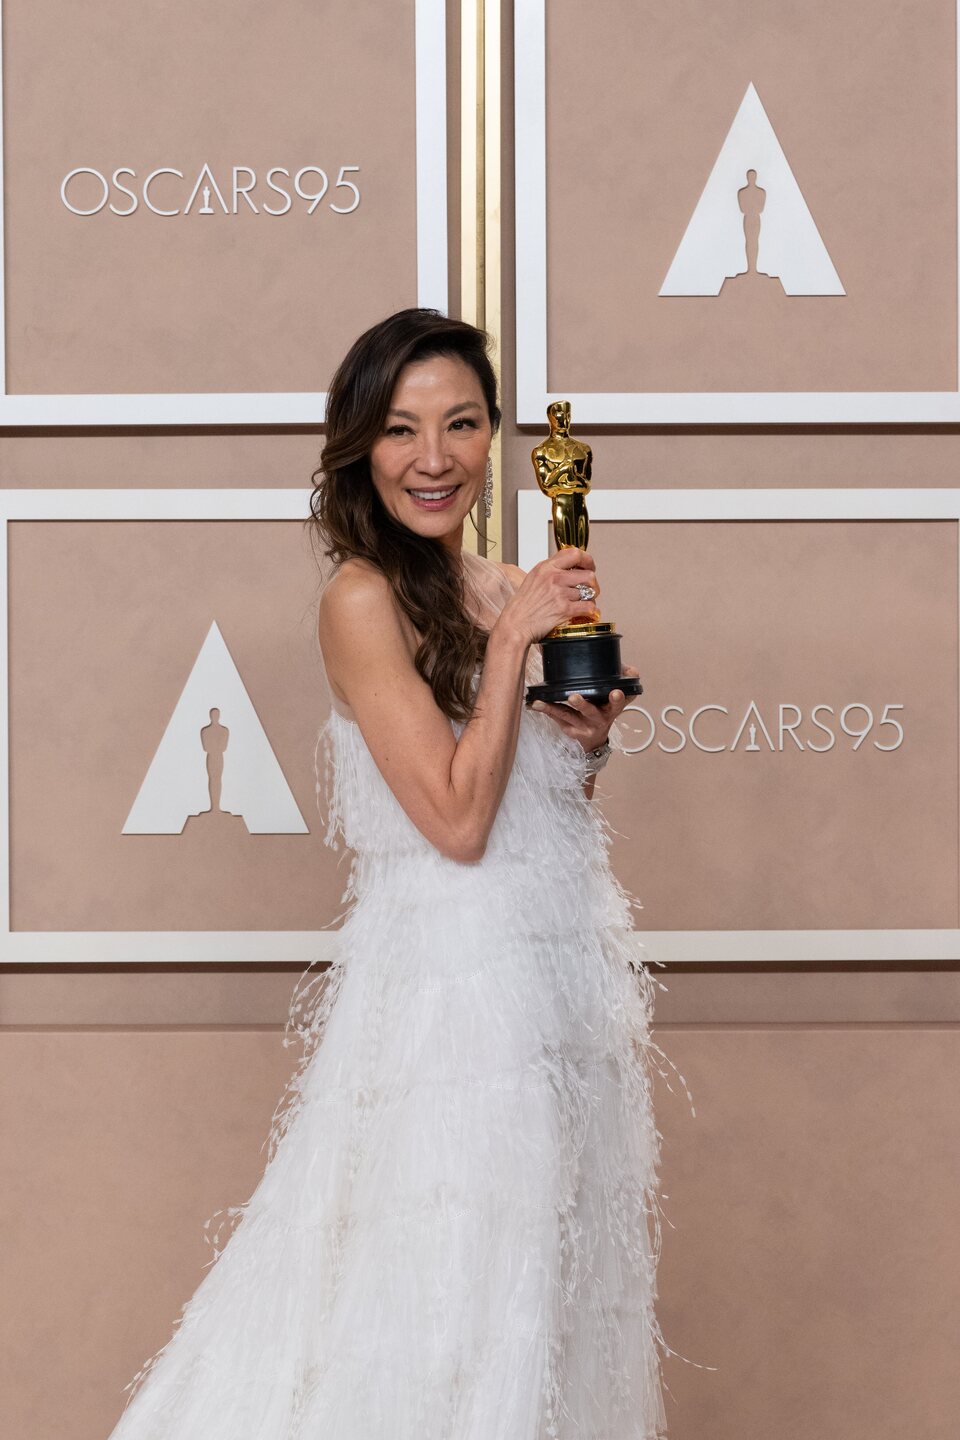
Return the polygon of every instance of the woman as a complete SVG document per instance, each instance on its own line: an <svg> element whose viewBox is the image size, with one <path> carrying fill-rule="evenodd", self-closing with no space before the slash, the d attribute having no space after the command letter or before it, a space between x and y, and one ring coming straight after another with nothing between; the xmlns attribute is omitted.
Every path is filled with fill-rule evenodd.
<svg viewBox="0 0 960 1440"><path fill-rule="evenodd" d="M523 704L526 685L542 678L536 641L564 619L594 616L599 587L590 554L567 548L525 573L463 551L464 520L485 489L491 441L501 418L484 333L428 310L406 310L373 327L352 346L333 382L312 517L335 570L321 594L318 632L333 708L321 733L329 791L328 845L341 835L354 852L336 957L321 989L313 978L295 994L290 1021L305 1042L302 1060L274 1118L266 1173L248 1203L229 1212L236 1224L165 1348L142 1372L112 1440L656 1440L665 1431L653 1297L659 1245L658 1146L650 1095L652 989L624 891L608 869L607 832L590 799L623 693L599 709L578 697L534 711Z"/></svg>

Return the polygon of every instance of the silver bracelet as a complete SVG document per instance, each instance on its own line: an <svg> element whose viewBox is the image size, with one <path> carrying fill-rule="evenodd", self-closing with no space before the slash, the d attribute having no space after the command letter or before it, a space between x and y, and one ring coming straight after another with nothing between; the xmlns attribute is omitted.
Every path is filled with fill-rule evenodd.
<svg viewBox="0 0 960 1440"><path fill-rule="evenodd" d="M585 751L587 760L586 771L587 776L595 775L608 761L612 752L611 742L607 738L601 746Z"/></svg>

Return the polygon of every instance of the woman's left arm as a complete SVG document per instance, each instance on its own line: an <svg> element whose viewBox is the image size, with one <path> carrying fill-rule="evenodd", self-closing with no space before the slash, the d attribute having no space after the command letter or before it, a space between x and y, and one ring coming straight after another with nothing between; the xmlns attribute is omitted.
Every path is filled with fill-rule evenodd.
<svg viewBox="0 0 960 1440"><path fill-rule="evenodd" d="M611 726L627 704L627 698L621 690L612 690L606 705L597 706L578 694L573 694L562 704L554 704L538 701L533 702L532 708L551 714L566 734L579 741L586 751L603 745L608 736ZM583 790L587 799L593 799L596 775L592 774L583 782ZM639 671L633 667L624 665L621 673L625 676L639 677Z"/></svg>

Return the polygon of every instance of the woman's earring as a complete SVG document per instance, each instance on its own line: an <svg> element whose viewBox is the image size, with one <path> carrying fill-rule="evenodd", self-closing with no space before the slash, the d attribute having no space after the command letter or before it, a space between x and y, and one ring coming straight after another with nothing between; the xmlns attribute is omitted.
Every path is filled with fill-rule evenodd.
<svg viewBox="0 0 960 1440"><path fill-rule="evenodd" d="M488 520L491 517L493 512L493 482L494 470L492 458L488 456L485 475L485 482L483 494L483 499L485 515Z"/></svg>

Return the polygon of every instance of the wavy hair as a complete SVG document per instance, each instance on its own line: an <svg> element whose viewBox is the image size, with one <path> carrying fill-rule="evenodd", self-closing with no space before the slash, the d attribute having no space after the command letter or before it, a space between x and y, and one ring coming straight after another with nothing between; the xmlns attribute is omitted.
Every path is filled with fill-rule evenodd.
<svg viewBox="0 0 960 1440"><path fill-rule="evenodd" d="M464 605L464 577L443 542L419 535L395 519L384 506L370 476L369 453L383 430L399 375L407 364L437 355L454 356L470 366L478 376L493 432L500 424L496 377L489 355L490 339L484 331L432 309L413 308L394 313L358 337L336 371L328 395L324 443L310 501L314 537L338 568L347 558L364 558L387 577L398 609L409 618L420 638L415 657L416 670L429 685L439 708L452 720L466 720L473 712L471 684L475 666L484 660L488 632L473 622Z"/></svg>

